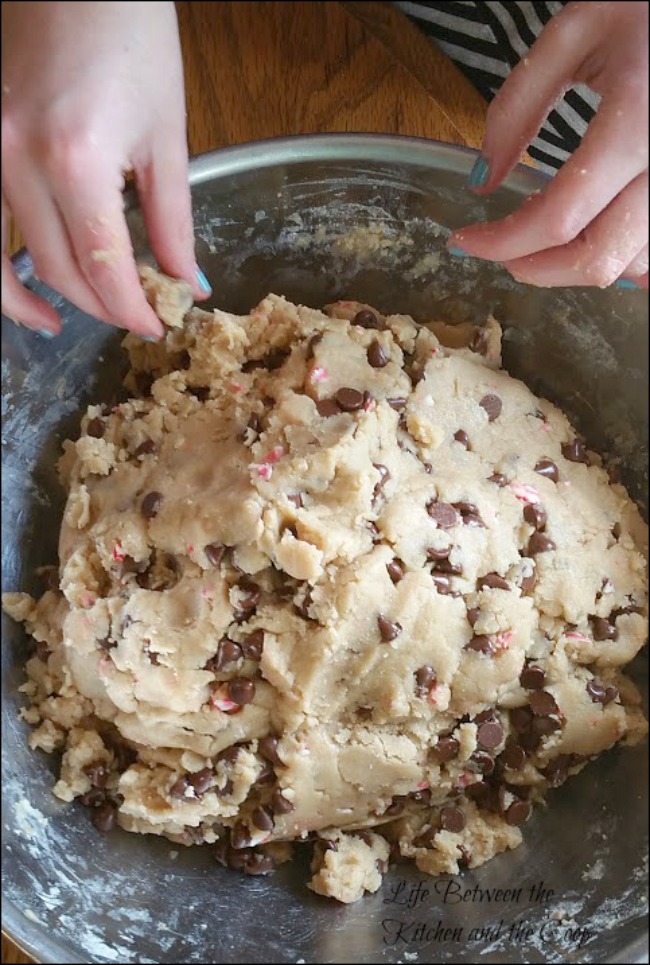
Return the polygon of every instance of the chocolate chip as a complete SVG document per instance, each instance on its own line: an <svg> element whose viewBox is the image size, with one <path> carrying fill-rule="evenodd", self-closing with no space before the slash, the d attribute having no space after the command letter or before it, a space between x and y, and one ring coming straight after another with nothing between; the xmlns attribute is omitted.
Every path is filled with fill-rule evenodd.
<svg viewBox="0 0 650 965"><path fill-rule="evenodd" d="M117 642L116 642L108 637L96 641L98 647L105 651L109 651L117 647Z"/></svg>
<svg viewBox="0 0 650 965"><path fill-rule="evenodd" d="M510 584L501 576L498 573L492 572L478 579L477 584L477 591L485 588L510 590Z"/></svg>
<svg viewBox="0 0 650 965"><path fill-rule="evenodd" d="M571 759L569 755L560 755L552 760L542 772L551 787L557 788L565 782L568 776L568 769L571 763Z"/></svg>
<svg viewBox="0 0 650 965"><path fill-rule="evenodd" d="M151 373L145 372L139 372L134 374L134 378L136 389L136 393L143 397L147 397L151 394L151 390L153 385L154 379Z"/></svg>
<svg viewBox="0 0 650 965"><path fill-rule="evenodd" d="M388 806L383 813L383 816L387 816L394 817L399 815L403 812L405 804L404 798L399 797L395 797Z"/></svg>
<svg viewBox="0 0 650 965"><path fill-rule="evenodd" d="M415 673L416 688L415 690L416 696L423 698L427 697L433 685L436 683L437 675L433 667L426 665L419 668Z"/></svg>
<svg viewBox="0 0 650 965"><path fill-rule="evenodd" d="M530 732L533 716L532 712L529 707L517 707L512 710L510 714L510 718L513 728L517 733L522 734Z"/></svg>
<svg viewBox="0 0 650 965"><path fill-rule="evenodd" d="M234 825L231 832L231 847L236 850L241 850L250 846L251 840L250 832L247 826L240 822Z"/></svg>
<svg viewBox="0 0 650 965"><path fill-rule="evenodd" d="M263 368L270 372L278 369L283 365L289 354L289 350L275 350L262 358L257 360L250 360L244 363L241 368L242 372L247 373L256 369Z"/></svg>
<svg viewBox="0 0 650 965"><path fill-rule="evenodd" d="M388 404L394 411L401 412L406 408L407 403L407 399L402 397L396 397L392 398L387 398L386 401Z"/></svg>
<svg viewBox="0 0 650 965"><path fill-rule="evenodd" d="M352 320L352 324L368 329L379 330L384 330L386 326L385 322L377 317L377 315L372 311L368 309L362 309L356 314Z"/></svg>
<svg viewBox="0 0 650 965"><path fill-rule="evenodd" d="M465 646L465 649L488 655L493 655L495 648L493 640L488 635L474 635L471 639Z"/></svg>
<svg viewBox="0 0 650 965"><path fill-rule="evenodd" d="M382 615L379 615L377 619L378 626L381 638L383 642L389 642L397 638L403 630L399 623L391 621Z"/></svg>
<svg viewBox="0 0 650 965"><path fill-rule="evenodd" d="M196 772L190 773L187 777L188 782L194 789L197 795L203 794L209 787L214 776L211 768L207 767Z"/></svg>
<svg viewBox="0 0 650 965"><path fill-rule="evenodd" d="M222 562L226 547L217 543L212 543L204 546L204 552L207 559L210 564L216 567Z"/></svg>
<svg viewBox="0 0 650 965"><path fill-rule="evenodd" d="M93 788L101 788L105 787L109 773L109 768L105 762L96 761L83 767L83 771L89 779Z"/></svg>
<svg viewBox="0 0 650 965"><path fill-rule="evenodd" d="M479 724L487 722L499 722L499 718L496 707L490 707L476 715L473 719L474 723Z"/></svg>
<svg viewBox="0 0 650 965"><path fill-rule="evenodd" d="M316 402L316 407L318 412L321 417L328 418L341 413L341 409L335 399L323 399Z"/></svg>
<svg viewBox="0 0 650 965"><path fill-rule="evenodd" d="M293 802L286 798L280 789L276 789L273 793L270 802L273 813L282 815L290 813L296 808Z"/></svg>
<svg viewBox="0 0 650 965"><path fill-rule="evenodd" d="M546 677L543 668L537 665L531 664L524 667L521 672L519 678L519 682L524 689L531 690L539 690L543 688L546 682Z"/></svg>
<svg viewBox="0 0 650 965"><path fill-rule="evenodd" d="M279 755L277 750L279 742L278 737L266 736L259 740L258 745L258 750L261 756L263 757L272 764L282 766L283 762Z"/></svg>
<svg viewBox="0 0 650 965"><path fill-rule="evenodd" d="M508 744L504 750L499 756L499 761L506 767L512 770L520 770L524 767L526 760L526 754L523 748L518 744L513 742Z"/></svg>
<svg viewBox="0 0 650 965"><path fill-rule="evenodd" d="M468 434L463 430L458 429L454 435L454 440L458 442L465 447L468 451L471 450L470 442Z"/></svg>
<svg viewBox="0 0 650 965"><path fill-rule="evenodd" d="M522 593L527 594L532 593L537 583L537 574L535 569L533 568L532 572L528 575L521 578L520 582L520 586Z"/></svg>
<svg viewBox="0 0 650 965"><path fill-rule="evenodd" d="M317 332L312 335L309 339L307 343L306 352L306 359L310 360L314 357L315 351L316 346L322 341L323 337L323 332Z"/></svg>
<svg viewBox="0 0 650 965"><path fill-rule="evenodd" d="M106 424L102 419L95 417L88 422L86 429L86 434L94 438L101 438L104 436L106 429Z"/></svg>
<svg viewBox="0 0 650 965"><path fill-rule="evenodd" d="M206 665L205 669L213 672L219 673L223 671L228 667L239 662L242 657L242 647L237 643L227 638L220 640L216 656L210 659Z"/></svg>
<svg viewBox="0 0 650 965"><path fill-rule="evenodd" d="M302 493L293 494L287 495L287 500L297 509L303 507L303 497Z"/></svg>
<svg viewBox="0 0 650 965"><path fill-rule="evenodd" d="M477 621L480 615L480 609L476 607L472 608L467 608L467 619L471 627L473 627Z"/></svg>
<svg viewBox="0 0 650 965"><path fill-rule="evenodd" d="M533 735L540 739L553 733L562 728L562 724L558 716L544 716L534 717L531 726L531 731Z"/></svg>
<svg viewBox="0 0 650 965"><path fill-rule="evenodd" d="M469 785L465 790L465 795L476 803L479 808L492 808L494 804L494 792L492 787L482 781Z"/></svg>
<svg viewBox="0 0 650 965"><path fill-rule="evenodd" d="M593 636L596 641L613 640L617 638L618 633L616 627L611 622L604 618L593 616L589 618L592 628Z"/></svg>
<svg viewBox="0 0 650 965"><path fill-rule="evenodd" d="M571 462L589 464L589 458L585 449L584 443L576 437L572 442L568 443L562 444L561 451L564 458Z"/></svg>
<svg viewBox="0 0 650 965"><path fill-rule="evenodd" d="M96 829L102 832L108 832L115 828L117 811L115 804L106 802L95 809L92 814L91 820Z"/></svg>
<svg viewBox="0 0 650 965"><path fill-rule="evenodd" d="M547 515L545 510L540 504L527 504L524 509L523 514L525 521L529 523L537 531L541 531L545 528L547 521Z"/></svg>
<svg viewBox="0 0 650 965"><path fill-rule="evenodd" d="M251 820L255 827L263 831L271 831L274 826L273 816L270 810L263 806L258 806L252 811Z"/></svg>
<svg viewBox="0 0 650 965"><path fill-rule="evenodd" d="M466 817L464 812L459 807L443 807L439 815L441 828L446 831L453 833L458 833L462 832L466 825Z"/></svg>
<svg viewBox="0 0 650 965"><path fill-rule="evenodd" d="M271 856L257 851L254 851L247 859L244 865L243 870L246 875L253 876L260 876L272 873L275 869L275 862Z"/></svg>
<svg viewBox="0 0 650 965"><path fill-rule="evenodd" d="M446 547L428 547L426 551L427 559L432 562L437 562L445 560L449 557L452 547L448 546Z"/></svg>
<svg viewBox="0 0 650 965"><path fill-rule="evenodd" d="M437 524L439 528L446 529L452 528L460 522L459 515L451 504L446 503L431 499L426 508L429 515Z"/></svg>
<svg viewBox="0 0 650 965"><path fill-rule="evenodd" d="M93 787L78 798L80 802L84 807L89 807L96 808L106 803L106 793L105 789L97 787Z"/></svg>
<svg viewBox="0 0 650 965"><path fill-rule="evenodd" d="M541 458L534 467L534 471L542 476L550 479L555 482L557 482L559 478L559 473L556 464L551 460L547 458Z"/></svg>
<svg viewBox="0 0 650 965"><path fill-rule="evenodd" d="M460 748L460 744L458 740L452 737L443 737L430 749L428 757L436 763L446 763L452 760L458 755Z"/></svg>
<svg viewBox="0 0 650 965"><path fill-rule="evenodd" d="M374 504L382 492L384 486L390 477L390 473L386 466L382 464L373 464L373 467L378 471L380 478L374 487L373 496L373 504Z"/></svg>
<svg viewBox="0 0 650 965"><path fill-rule="evenodd" d="M487 414L489 422L493 422L500 416L502 409L502 401L499 396L492 394L487 394L480 400L479 404Z"/></svg>
<svg viewBox="0 0 650 965"><path fill-rule="evenodd" d="M488 341L486 333L484 330L479 328L472 335L468 344L469 349L473 352L484 356L487 354L488 346Z"/></svg>
<svg viewBox="0 0 650 965"><path fill-rule="evenodd" d="M587 682L586 690L591 699L595 703L599 703L606 705L617 699L619 695L618 689L614 686L606 686L599 680L595 678Z"/></svg>
<svg viewBox="0 0 650 965"><path fill-rule="evenodd" d="M485 751L477 750L472 754L467 763L468 768L473 771L487 776L494 771L495 763L493 757Z"/></svg>
<svg viewBox="0 0 650 965"><path fill-rule="evenodd" d="M488 477L488 481L492 482L500 488L505 487L508 483L508 479L504 474L500 473L495 473Z"/></svg>
<svg viewBox="0 0 650 965"><path fill-rule="evenodd" d="M535 556L542 553L552 551L556 549L556 545L552 539L544 534L542 533L536 532L532 534L528 543L527 552L527 556Z"/></svg>
<svg viewBox="0 0 650 965"><path fill-rule="evenodd" d="M387 572L393 584L397 584L404 578L405 572L404 567L400 560L394 559L386 565Z"/></svg>
<svg viewBox="0 0 650 965"><path fill-rule="evenodd" d="M187 392L197 399L201 403L205 402L210 397L210 388L207 386L187 386Z"/></svg>
<svg viewBox="0 0 650 965"><path fill-rule="evenodd" d="M452 504L455 509L460 513L463 525L484 527L484 523L480 515L478 508L475 504L463 501Z"/></svg>
<svg viewBox="0 0 650 965"><path fill-rule="evenodd" d="M376 368L382 368L386 366L390 358L389 354L384 349L379 342L375 340L372 342L367 351L367 360L371 367Z"/></svg>
<svg viewBox="0 0 650 965"><path fill-rule="evenodd" d="M505 814L505 818L507 823L512 826L517 827L525 823L530 817L532 813L532 805L529 801L517 800L510 805Z"/></svg>
<svg viewBox="0 0 650 965"><path fill-rule="evenodd" d="M504 730L501 724L495 721L488 721L480 725L477 732L477 742L483 747L489 749L494 749L500 745L504 736Z"/></svg>
<svg viewBox="0 0 650 965"><path fill-rule="evenodd" d="M248 577L244 577L237 583L237 588L243 595L238 602L239 608L245 611L253 610L257 607L260 597L260 587Z"/></svg>
<svg viewBox="0 0 650 965"><path fill-rule="evenodd" d="M459 576L463 574L463 568L461 563L455 563L447 559L442 559L435 562L433 568L434 571L447 574Z"/></svg>
<svg viewBox="0 0 650 965"><path fill-rule="evenodd" d="M266 762L262 765L263 766L254 783L257 786L266 786L274 783L276 778L275 773L270 763Z"/></svg>
<svg viewBox="0 0 650 965"><path fill-rule="evenodd" d="M170 797L182 799L186 797L186 793L189 785L187 776L181 776L173 783L168 792Z"/></svg>
<svg viewBox="0 0 650 965"><path fill-rule="evenodd" d="M136 448L133 455L137 458L141 456L152 454L156 452L156 445L152 439L148 439L143 442Z"/></svg>
<svg viewBox="0 0 650 965"><path fill-rule="evenodd" d="M237 704L241 706L251 703L254 698L256 689L254 681L248 678L235 678L228 683L227 688L229 697Z"/></svg>
<svg viewBox="0 0 650 965"><path fill-rule="evenodd" d="M349 387L343 387L336 392L335 396L336 404L345 412L351 412L356 411L362 408L364 404L364 394L353 388Z"/></svg>
<svg viewBox="0 0 650 965"><path fill-rule="evenodd" d="M265 637L263 629L259 628L246 637L241 644L241 648L246 659L257 660L261 658L263 651Z"/></svg>
<svg viewBox="0 0 650 965"><path fill-rule="evenodd" d="M159 512L162 501L162 493L155 491L151 491L143 499L141 505L141 511L145 518L150 519L155 517Z"/></svg>
<svg viewBox="0 0 650 965"><path fill-rule="evenodd" d="M530 707L534 715L544 717L558 714L559 710L558 706L552 694L545 690L538 690L531 693L529 700Z"/></svg>
<svg viewBox="0 0 650 965"><path fill-rule="evenodd" d="M457 595L452 588L450 577L444 574L440 574L432 573L432 580L437 592L443 595Z"/></svg>

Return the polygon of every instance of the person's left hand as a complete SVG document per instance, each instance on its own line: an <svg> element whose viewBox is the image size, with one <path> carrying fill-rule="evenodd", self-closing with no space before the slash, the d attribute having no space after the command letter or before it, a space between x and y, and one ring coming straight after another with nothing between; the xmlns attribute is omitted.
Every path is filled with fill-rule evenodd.
<svg viewBox="0 0 650 965"><path fill-rule="evenodd" d="M573 2L551 19L529 53L513 71L489 106L483 151L470 176L470 184L481 194L493 191L516 164L522 152L534 138L557 98L571 85L583 82L602 96L601 104L579 147L542 193L534 194L506 219L465 227L451 235L448 244L466 254L503 264L517 280L540 286L608 286L620 279L629 279L641 287L648 288L648 1L636 2Z"/></svg>

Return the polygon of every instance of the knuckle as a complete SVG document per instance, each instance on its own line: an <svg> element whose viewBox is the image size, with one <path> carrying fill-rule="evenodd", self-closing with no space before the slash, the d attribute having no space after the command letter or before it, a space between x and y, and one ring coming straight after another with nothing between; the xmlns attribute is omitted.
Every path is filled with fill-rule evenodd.
<svg viewBox="0 0 650 965"><path fill-rule="evenodd" d="M22 154L24 149L24 136L21 125L13 114L3 111L2 118L2 127L1 150L2 160L3 164L12 161Z"/></svg>
<svg viewBox="0 0 650 965"><path fill-rule="evenodd" d="M97 144L90 131L78 129L66 131L45 130L40 138L39 149L42 162L47 171L55 178L80 178L86 174L97 150Z"/></svg>
<svg viewBox="0 0 650 965"><path fill-rule="evenodd" d="M569 210L559 212L555 212L553 216L549 219L547 230L550 246L556 247L568 244L574 240L580 233L582 226L581 220L577 212Z"/></svg>

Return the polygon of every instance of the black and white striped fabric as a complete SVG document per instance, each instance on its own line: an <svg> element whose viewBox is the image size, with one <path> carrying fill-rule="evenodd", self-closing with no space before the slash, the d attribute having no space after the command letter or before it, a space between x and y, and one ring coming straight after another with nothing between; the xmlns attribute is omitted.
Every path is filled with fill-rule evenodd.
<svg viewBox="0 0 650 965"><path fill-rule="evenodd" d="M527 52L550 18L562 9L565 3L555 0L544 2L480 2L473 0L447 0L447 2L395 2L397 6L431 37L488 100L492 98L512 69ZM599 97L583 84L569 90L550 114L539 135L531 144L529 152L541 169L551 173L558 169L576 148L599 103Z"/></svg>

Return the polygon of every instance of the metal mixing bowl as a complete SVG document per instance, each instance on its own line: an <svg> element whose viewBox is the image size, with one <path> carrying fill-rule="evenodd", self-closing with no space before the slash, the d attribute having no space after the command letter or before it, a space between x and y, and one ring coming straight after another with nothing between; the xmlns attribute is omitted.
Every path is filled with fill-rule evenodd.
<svg viewBox="0 0 650 965"><path fill-rule="evenodd" d="M455 902L455 895L406 865L394 868L379 893L349 907L333 904L304 890L305 860L266 879L243 879L218 867L208 849L178 849L161 840L118 832L102 837L92 829L81 807L61 805L51 794L53 762L26 749L27 726L17 717L27 644L22 631L10 621L3 624L3 716L4 928L41 962L487 962L617 962L640 960L645 948L646 749L613 751L551 795L551 808L535 812L520 848L456 879L466 888L520 888L519 900ZM643 292L533 289L513 283L500 268L449 256L443 247L447 230L476 219L501 216L545 183L542 175L520 167L493 197L479 201L464 186L475 155L461 148L417 140L367 136L321 136L253 144L200 157L191 162L199 260L215 286L214 305L244 311L271 290L316 307L337 297L356 297L387 311L411 312L417 319L483 320L490 311L505 325L505 364L537 392L561 403L595 448L620 456L625 477L641 500L647 462L647 298ZM61 440L78 431L79 413L88 402L112 399L124 366L117 332L91 320L49 293L65 316L64 334L51 343L3 319L3 588L31 589L36 566L54 561L63 498L54 473ZM29 288L41 291L26 254L15 261ZM536 885L554 892L548 901L534 901L530 891ZM135 237L141 236L135 209L131 214Z"/></svg>

